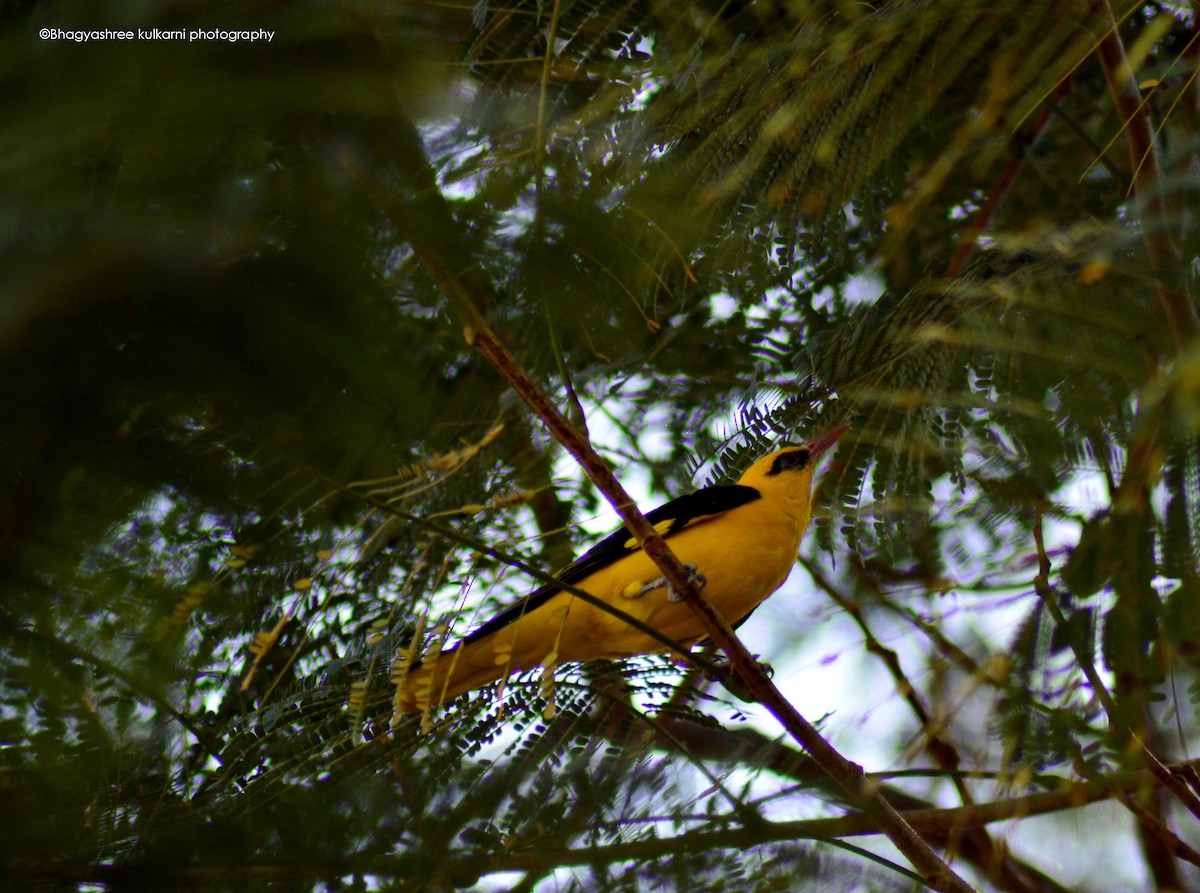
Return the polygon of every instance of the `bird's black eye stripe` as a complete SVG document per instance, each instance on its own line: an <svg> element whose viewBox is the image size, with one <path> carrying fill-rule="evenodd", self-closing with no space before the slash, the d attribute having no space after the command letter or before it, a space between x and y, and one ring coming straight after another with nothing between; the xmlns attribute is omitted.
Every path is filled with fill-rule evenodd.
<svg viewBox="0 0 1200 893"><path fill-rule="evenodd" d="M810 457L810 452L806 447L782 452L774 461L768 475L774 475L786 470L797 471L804 469L808 464Z"/></svg>

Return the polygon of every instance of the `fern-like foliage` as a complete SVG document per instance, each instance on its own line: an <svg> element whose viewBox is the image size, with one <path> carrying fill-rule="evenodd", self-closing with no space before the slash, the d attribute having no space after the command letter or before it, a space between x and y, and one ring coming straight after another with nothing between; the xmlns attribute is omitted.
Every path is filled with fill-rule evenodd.
<svg viewBox="0 0 1200 893"><path fill-rule="evenodd" d="M519 363L652 504L700 484L733 480L763 451L850 423L820 482L806 568L742 630L787 693L856 759L879 771L880 791L901 809L1002 799L1033 783L1049 791L1117 791L1152 748L1165 763L1195 748L1200 520L1200 357L1186 319L1196 257L1193 15L1178 4L892 0L875 4L618 0L235 7L174 0L133 4L0 3L0 371L8 384L0 415L0 879L17 888L489 888L519 872L518 889L908 889L911 876L850 840L854 804L778 734L768 715L660 656L524 675L420 717L394 712L403 658L448 644L539 583L517 564L552 572L598 536L598 496L469 342L445 292L464 282ZM1087 886L1074 866L1052 881L1025 862L1025 839L1001 849L965 810L925 833L994 890ZM271 42L81 38L95 29L271 29ZM1110 89L1112 44L1126 47L1151 128L1129 126ZM1110 826L1087 826L1099 852L1124 851ZM1179 886L1149 857L1158 887ZM850 666L852 687L823 675Z"/></svg>

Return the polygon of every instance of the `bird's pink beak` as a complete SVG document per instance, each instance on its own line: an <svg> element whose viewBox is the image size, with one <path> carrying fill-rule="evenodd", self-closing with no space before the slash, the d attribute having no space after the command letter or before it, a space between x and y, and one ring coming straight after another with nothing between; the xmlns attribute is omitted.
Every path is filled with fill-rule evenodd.
<svg viewBox="0 0 1200 893"><path fill-rule="evenodd" d="M849 430L850 426L846 423L821 434L807 444L810 451L812 461L816 460L833 447L844 434Z"/></svg>

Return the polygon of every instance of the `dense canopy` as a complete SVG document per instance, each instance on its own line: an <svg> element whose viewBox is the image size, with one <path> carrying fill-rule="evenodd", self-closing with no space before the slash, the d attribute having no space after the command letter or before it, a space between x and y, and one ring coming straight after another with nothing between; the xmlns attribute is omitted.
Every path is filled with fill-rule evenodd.
<svg viewBox="0 0 1200 893"><path fill-rule="evenodd" d="M1200 330L1192 294L1200 257L1200 28L1194 4L1119 0L515 0L511 3L0 1L0 505L0 879L15 889L575 890L974 889L1013 891L1200 889L1195 707L1200 695ZM417 716L395 711L397 668L468 633L619 525L599 470L610 466L644 511L705 484L733 482L757 455L850 424L818 482L815 519L789 582L736 632L746 649L774 667L773 682L716 632L693 666L661 656L559 667L552 684L532 672ZM796 712L868 774L864 783L805 736ZM735 678L711 678L727 650Z"/></svg>

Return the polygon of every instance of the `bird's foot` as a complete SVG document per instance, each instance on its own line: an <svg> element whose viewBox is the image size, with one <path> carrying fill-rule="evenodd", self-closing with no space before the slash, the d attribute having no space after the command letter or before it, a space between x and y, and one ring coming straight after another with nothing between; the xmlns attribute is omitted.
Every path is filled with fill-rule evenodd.
<svg viewBox="0 0 1200 893"><path fill-rule="evenodd" d="M722 658L713 662L714 669L718 672L710 674L710 678L722 685L728 692L741 701L749 703L756 703L758 699L750 692L749 688L732 667L727 659ZM757 666L769 677L773 677L775 671L771 665L760 661Z"/></svg>
<svg viewBox="0 0 1200 893"><path fill-rule="evenodd" d="M674 588L665 577L661 576L653 580L640 585L634 583L627 587L623 593L625 597L633 599L641 597L656 589L666 588L668 592L668 601L673 603L681 601L683 597ZM702 589L707 581L704 575L699 572L696 565L688 563L683 565L688 574L688 583Z"/></svg>
<svg viewBox="0 0 1200 893"><path fill-rule="evenodd" d="M694 564L687 563L683 565L688 574L687 580L688 586L694 586L697 590L701 589L706 585L707 581L706 577L702 574ZM683 600L684 596L678 592L669 583L667 584L668 594L668 602L675 603Z"/></svg>

